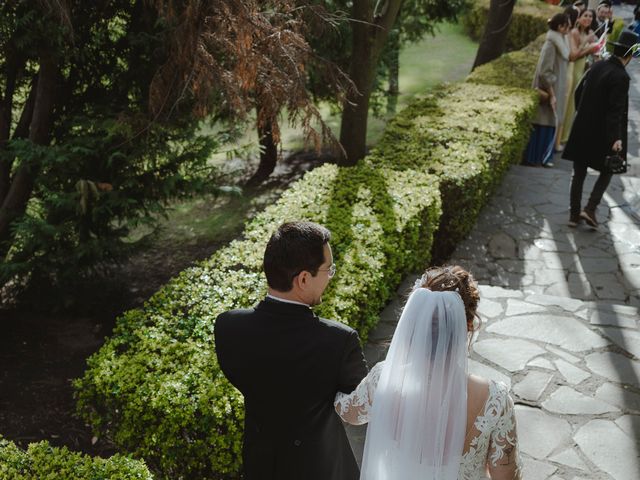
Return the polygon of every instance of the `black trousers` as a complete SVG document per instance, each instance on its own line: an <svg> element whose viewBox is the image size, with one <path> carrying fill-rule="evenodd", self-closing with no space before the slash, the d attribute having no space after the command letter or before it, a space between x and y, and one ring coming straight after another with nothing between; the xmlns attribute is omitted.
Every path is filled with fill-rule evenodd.
<svg viewBox="0 0 640 480"><path fill-rule="evenodd" d="M570 193L570 210L571 214L579 214L581 209L581 205L583 186L587 172L587 165L579 162L574 161L574 167ZM611 173L601 172L594 186L585 209L593 212L600 202L609 184L612 177Z"/></svg>

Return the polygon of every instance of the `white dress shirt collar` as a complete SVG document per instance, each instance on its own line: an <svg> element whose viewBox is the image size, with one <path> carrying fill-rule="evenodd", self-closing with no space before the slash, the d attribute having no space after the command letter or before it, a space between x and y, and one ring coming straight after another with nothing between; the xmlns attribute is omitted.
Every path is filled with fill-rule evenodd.
<svg viewBox="0 0 640 480"><path fill-rule="evenodd" d="M267 294L267 298L269 298L280 302L292 304L306 306L304 307L309 307L309 305L304 303L291 300L285 299L269 294Z"/></svg>

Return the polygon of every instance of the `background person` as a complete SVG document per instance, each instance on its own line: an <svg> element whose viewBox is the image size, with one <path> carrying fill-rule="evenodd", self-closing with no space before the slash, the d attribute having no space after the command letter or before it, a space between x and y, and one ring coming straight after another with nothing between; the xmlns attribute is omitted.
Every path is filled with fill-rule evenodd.
<svg viewBox="0 0 640 480"><path fill-rule="evenodd" d="M617 42L613 42L614 50L613 54L609 59L595 63L587 73L576 91L577 114L562 158L574 161L570 195L570 213L569 226L576 227L582 219L592 228L598 229L596 210L613 175L604 169L604 159L614 151L626 158L627 138L629 77L625 69L632 57L632 47L638 43L638 35L628 30L624 30ZM601 171L585 207L581 212L582 190L588 167Z"/></svg>
<svg viewBox="0 0 640 480"><path fill-rule="evenodd" d="M596 11L596 20L598 25L595 31L596 35L601 35L604 31L605 25L606 23L606 31L609 35L613 29L613 18L612 3L608 0L601 0L598 4Z"/></svg>
<svg viewBox="0 0 640 480"><path fill-rule="evenodd" d="M634 19L630 25L628 27L630 30L639 35L640 35L640 5L636 5L633 11L634 15Z"/></svg>
<svg viewBox="0 0 640 480"><path fill-rule="evenodd" d="M568 36L571 50L570 59L572 62L572 66L568 80L567 93L568 100L561 134L559 134L561 143L567 143L575 112L575 106L574 91L585 72L586 62L587 56L597 48L597 38L591 30L591 26L593 18L592 10L584 10L578 17L574 27L570 32Z"/></svg>
<svg viewBox="0 0 640 480"><path fill-rule="evenodd" d="M563 99L566 91L567 71L570 49L565 37L569 29L569 19L563 12L553 16L548 22L549 29L542 47L532 86L540 92L540 100L536 114L533 121L533 130L525 154L525 164L532 166L552 166L551 162L557 125L563 117L563 110L562 101L558 102L558 99Z"/></svg>
<svg viewBox="0 0 640 480"><path fill-rule="evenodd" d="M580 13L587 9L587 4L582 0L578 0L572 3L573 7L575 7L578 11Z"/></svg>
<svg viewBox="0 0 640 480"><path fill-rule="evenodd" d="M566 114L569 103L571 84L574 71L574 57L573 52L571 49L570 32L574 27L579 15L579 10L572 5L565 8L563 12L569 19L569 34L564 38L568 43L570 48L569 61L567 68L567 86L565 89L565 93L562 99L557 98L557 102L562 102L560 110L565 112L564 116L566 119ZM563 132L564 122L559 122L556 128L554 147L554 152L558 152L562 151L562 147L561 143Z"/></svg>

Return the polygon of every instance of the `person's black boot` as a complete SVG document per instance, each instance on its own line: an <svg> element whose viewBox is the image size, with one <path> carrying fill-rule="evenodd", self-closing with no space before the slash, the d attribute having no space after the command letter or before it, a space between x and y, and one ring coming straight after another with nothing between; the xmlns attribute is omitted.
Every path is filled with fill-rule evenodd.
<svg viewBox="0 0 640 480"><path fill-rule="evenodd" d="M599 229L599 225L596 218L595 211L596 210L588 210L586 207L579 215L592 229L597 230Z"/></svg>
<svg viewBox="0 0 640 480"><path fill-rule="evenodd" d="M578 226L582 219L579 213L571 213L570 216L569 223L568 221L568 226L574 228Z"/></svg>

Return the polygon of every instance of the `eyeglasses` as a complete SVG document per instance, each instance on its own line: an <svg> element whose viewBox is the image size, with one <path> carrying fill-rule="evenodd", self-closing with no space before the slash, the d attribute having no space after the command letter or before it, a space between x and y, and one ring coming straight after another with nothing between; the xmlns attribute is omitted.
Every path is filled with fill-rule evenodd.
<svg viewBox="0 0 640 480"><path fill-rule="evenodd" d="M336 265L332 263L328 268L324 269L318 268L318 271L327 271L328 273L328 277L331 278L335 275L336 271ZM292 275L292 279L299 275L304 270L301 270Z"/></svg>
<svg viewBox="0 0 640 480"><path fill-rule="evenodd" d="M336 271L336 266L333 262L327 269L320 269L319 267L318 271L327 271L328 273L328 277L331 278L335 275Z"/></svg>

